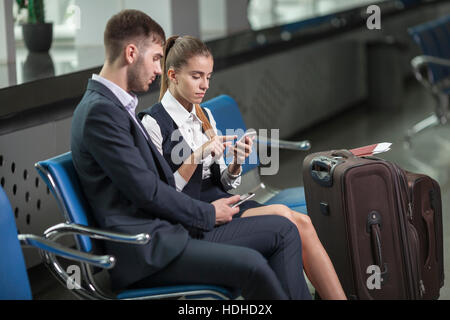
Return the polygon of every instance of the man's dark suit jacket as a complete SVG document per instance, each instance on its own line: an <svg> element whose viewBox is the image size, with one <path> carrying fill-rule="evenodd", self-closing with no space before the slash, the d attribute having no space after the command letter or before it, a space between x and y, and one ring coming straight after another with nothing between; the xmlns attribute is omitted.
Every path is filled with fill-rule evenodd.
<svg viewBox="0 0 450 320"><path fill-rule="evenodd" d="M102 84L94 80L89 80L87 91L75 111L72 123L71 146L74 165L96 221L101 228L132 234L145 233L151 234L151 240L148 245L132 245L107 242L106 247L108 253L117 257L117 265L110 271L114 289L123 288L148 276L163 268L183 251L189 238L188 230L200 232L212 230L215 224L215 208L210 204L193 199L182 193L176 191L172 170L150 140L146 138L135 121L111 91Z"/></svg>

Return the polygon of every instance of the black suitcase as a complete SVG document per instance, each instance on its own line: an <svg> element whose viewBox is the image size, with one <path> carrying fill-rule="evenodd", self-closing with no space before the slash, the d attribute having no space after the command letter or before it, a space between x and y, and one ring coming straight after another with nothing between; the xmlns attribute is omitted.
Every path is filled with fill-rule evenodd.
<svg viewBox="0 0 450 320"><path fill-rule="evenodd" d="M309 155L304 160L303 173L305 192L308 212L320 238L332 261L348 299L437 299L444 280L443 259L443 242L441 202L439 184L427 176L407 173L395 164L373 157L357 157L345 150L316 153Z"/></svg>

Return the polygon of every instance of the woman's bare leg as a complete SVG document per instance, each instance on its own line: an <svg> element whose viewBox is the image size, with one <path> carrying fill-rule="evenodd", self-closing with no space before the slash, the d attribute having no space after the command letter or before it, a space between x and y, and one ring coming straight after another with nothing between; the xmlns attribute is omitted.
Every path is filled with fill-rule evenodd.
<svg viewBox="0 0 450 320"><path fill-rule="evenodd" d="M331 261L319 239L309 216L293 211L286 206L282 205L270 205L268 206L254 208L247 210L243 213L242 217L256 216L261 215L280 215L285 217L292 221L298 228L302 241L302 251L304 270L315 289L318 291L322 299L333 300L339 300L346 299L346 297Z"/></svg>

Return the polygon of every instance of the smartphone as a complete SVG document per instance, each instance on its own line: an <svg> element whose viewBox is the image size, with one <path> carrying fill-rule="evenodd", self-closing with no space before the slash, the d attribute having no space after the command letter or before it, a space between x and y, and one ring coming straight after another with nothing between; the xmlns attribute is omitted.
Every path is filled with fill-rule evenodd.
<svg viewBox="0 0 450 320"><path fill-rule="evenodd" d="M244 134L239 140L239 142L244 142L246 136L247 137L248 137L252 139L257 136L257 132L253 130L251 131L249 131Z"/></svg>
<svg viewBox="0 0 450 320"><path fill-rule="evenodd" d="M243 142L245 141L245 137L250 137L250 139L255 139L253 138L257 137L257 132L254 130L252 130L247 132L237 141L239 142ZM227 156L232 156L230 149L228 149L227 154ZM236 148L237 146L237 142L236 143L233 147Z"/></svg>
<svg viewBox="0 0 450 320"><path fill-rule="evenodd" d="M253 193L248 193L240 196L240 200L238 202L231 206L231 208L234 208L240 205L246 201L254 197L256 195Z"/></svg>

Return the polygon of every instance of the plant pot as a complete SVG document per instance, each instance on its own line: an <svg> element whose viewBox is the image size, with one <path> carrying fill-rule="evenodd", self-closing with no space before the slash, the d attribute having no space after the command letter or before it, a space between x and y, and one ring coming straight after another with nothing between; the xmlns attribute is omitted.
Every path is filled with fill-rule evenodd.
<svg viewBox="0 0 450 320"><path fill-rule="evenodd" d="M34 80L47 78L55 76L55 69L53 61L49 53L48 52L44 53L29 52L26 60L23 66L22 73L24 82L28 82Z"/></svg>
<svg viewBox="0 0 450 320"><path fill-rule="evenodd" d="M52 42L53 38L53 23L41 23L31 24L27 23L22 25L23 36L24 42L27 48L31 52L48 52L51 47Z"/></svg>

